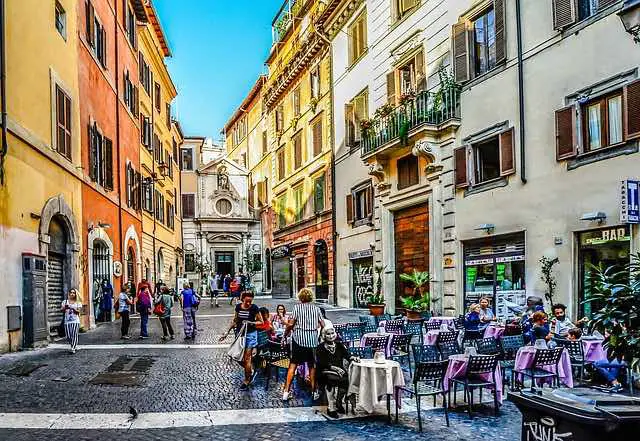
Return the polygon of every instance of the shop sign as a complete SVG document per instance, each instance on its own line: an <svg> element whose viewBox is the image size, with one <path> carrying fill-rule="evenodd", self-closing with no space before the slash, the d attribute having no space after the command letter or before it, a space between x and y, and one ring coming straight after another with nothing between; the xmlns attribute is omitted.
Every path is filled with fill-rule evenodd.
<svg viewBox="0 0 640 441"><path fill-rule="evenodd" d="M608 242L623 241L630 241L630 236L628 227L617 227L613 228L609 228L581 234L582 242L583 245L592 245L603 244Z"/></svg>
<svg viewBox="0 0 640 441"><path fill-rule="evenodd" d="M288 245L284 245L279 247L272 250L271 254L271 258L274 259L279 259L284 258L290 256L291 252L290 248Z"/></svg>
<svg viewBox="0 0 640 441"><path fill-rule="evenodd" d="M640 223L640 181L636 180L621 180L620 196L621 200L620 211L620 222L634 224Z"/></svg>
<svg viewBox="0 0 640 441"><path fill-rule="evenodd" d="M477 265L492 264L494 260L493 258L484 258L486 259L481 259L469 260L465 261L465 264L468 265Z"/></svg>
<svg viewBox="0 0 640 441"><path fill-rule="evenodd" d="M370 249L365 249L367 250L363 250L354 252L349 252L349 259L352 260L360 259L365 258L369 258L373 256L373 251Z"/></svg>
<svg viewBox="0 0 640 441"><path fill-rule="evenodd" d="M516 256L496 257L496 262L501 263L512 262L517 261L521 261L525 260L525 256L523 255L514 255Z"/></svg>

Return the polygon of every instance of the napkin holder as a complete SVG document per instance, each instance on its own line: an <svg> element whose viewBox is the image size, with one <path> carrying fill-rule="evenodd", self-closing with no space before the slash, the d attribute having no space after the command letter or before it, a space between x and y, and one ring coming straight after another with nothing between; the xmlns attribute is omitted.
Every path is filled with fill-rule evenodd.
<svg viewBox="0 0 640 441"><path fill-rule="evenodd" d="M385 355L384 352L380 351L376 351L374 355L374 363L380 364L384 364L386 361Z"/></svg>

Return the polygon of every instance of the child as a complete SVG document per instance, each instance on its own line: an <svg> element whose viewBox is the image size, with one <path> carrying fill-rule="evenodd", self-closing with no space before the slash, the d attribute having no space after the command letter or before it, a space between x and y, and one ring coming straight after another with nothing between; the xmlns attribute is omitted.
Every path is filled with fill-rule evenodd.
<svg viewBox="0 0 640 441"><path fill-rule="evenodd" d="M533 338L532 340L535 344L535 340L542 339L547 341L551 340L552 335L549 330L547 323L547 315L542 311L538 311L533 314L532 319L533 324L532 333Z"/></svg>
<svg viewBox="0 0 640 441"><path fill-rule="evenodd" d="M257 325L256 326L256 331L263 331L267 333L269 339L273 339L275 334L273 326L270 319L270 315L269 310L265 307L259 307L259 314L261 315L263 322Z"/></svg>
<svg viewBox="0 0 640 441"><path fill-rule="evenodd" d="M567 339L571 341L579 341L582 335L582 330L579 328L573 328L569 330L567 335Z"/></svg>

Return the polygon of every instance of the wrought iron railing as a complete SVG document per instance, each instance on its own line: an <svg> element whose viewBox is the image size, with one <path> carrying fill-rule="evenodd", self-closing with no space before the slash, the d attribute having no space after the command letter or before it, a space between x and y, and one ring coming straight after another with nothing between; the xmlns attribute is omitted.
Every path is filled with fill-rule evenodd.
<svg viewBox="0 0 640 441"><path fill-rule="evenodd" d="M451 119L460 117L460 92L458 87L450 87L434 92L424 91L418 93L414 99L409 100L393 109L390 113L373 121L372 127L363 134L361 143L362 155L366 155L387 144L408 135L410 131L424 124L439 125Z"/></svg>
<svg viewBox="0 0 640 441"><path fill-rule="evenodd" d="M274 44L280 41L285 36L292 24L294 19L300 11L306 0L285 0L278 13L272 23L273 44Z"/></svg>

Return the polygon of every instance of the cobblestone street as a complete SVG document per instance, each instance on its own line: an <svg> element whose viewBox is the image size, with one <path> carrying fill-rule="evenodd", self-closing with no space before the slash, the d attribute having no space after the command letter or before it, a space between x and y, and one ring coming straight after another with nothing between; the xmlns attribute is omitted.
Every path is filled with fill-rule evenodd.
<svg viewBox="0 0 640 441"><path fill-rule="evenodd" d="M512 440L519 429L521 415L511 404L505 403L498 418L491 416L491 407L482 408L472 422L463 412L451 414L451 428L446 428L442 410L425 410L425 434L418 434L416 415L411 401L407 398L398 425L387 425L383 412L375 416L359 415L331 422L322 415L323 407L314 407L306 384L294 384L294 398L287 403L281 401L282 373L277 383L273 378L267 392L263 375L258 375L253 389L243 392L238 389L243 372L226 358L225 346L217 342L230 320L231 308L228 303L212 309L205 303L200 310L199 335L195 343L185 343L181 337L166 344L161 343L159 324L154 320L150 325L150 339L121 341L119 337L119 322L100 324L96 329L81 335L79 352L72 356L60 342L46 349L0 356L0 412L6 415L0 424L0 440L77 440L110 439L124 435L130 440L165 439L306 439L311 432L319 435L313 439L340 440L368 439L373 436L391 439L477 439L478 434L485 433L498 440ZM144 360L143 367L133 386L93 384L100 373L113 372L128 360ZM356 319L359 312L327 309L328 319L341 322ZM14 368L35 369L28 376L14 376L6 373ZM130 406L141 415L132 423L127 421ZM271 299L257 299L256 303L272 308L276 305ZM38 423L45 413L52 420L44 428ZM175 317L176 333L181 327L181 318ZM72 423L62 423L69 418Z"/></svg>

